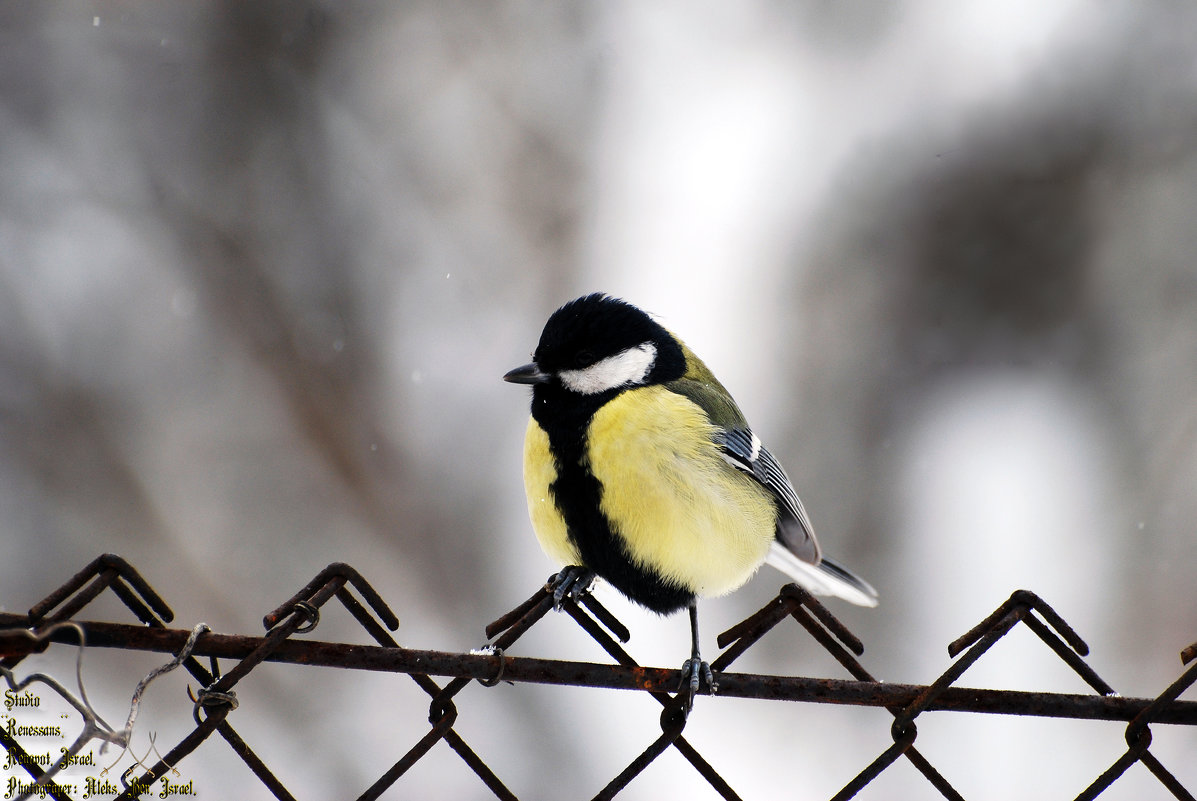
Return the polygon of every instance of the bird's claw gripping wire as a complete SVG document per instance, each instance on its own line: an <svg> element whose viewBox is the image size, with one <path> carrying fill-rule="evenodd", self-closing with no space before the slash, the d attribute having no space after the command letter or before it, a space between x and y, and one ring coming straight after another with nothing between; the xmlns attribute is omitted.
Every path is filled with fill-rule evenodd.
<svg viewBox="0 0 1197 801"><path fill-rule="evenodd" d="M711 695L718 691L718 685L714 678L710 664L704 660L697 653L691 658L686 660L681 667L681 679L677 690L686 694L684 707L685 714L689 713L693 706L694 698L699 692L704 681Z"/></svg>
<svg viewBox="0 0 1197 801"><path fill-rule="evenodd" d="M555 610L559 611L566 597L576 601L590 591L597 575L587 568L577 565L565 567L550 580L549 588L552 592Z"/></svg>

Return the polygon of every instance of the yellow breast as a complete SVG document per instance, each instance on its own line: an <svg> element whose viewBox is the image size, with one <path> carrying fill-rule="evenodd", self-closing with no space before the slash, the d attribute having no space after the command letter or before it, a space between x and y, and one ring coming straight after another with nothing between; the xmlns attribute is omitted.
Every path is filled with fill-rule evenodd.
<svg viewBox="0 0 1197 801"><path fill-rule="evenodd" d="M626 391L602 407L594 416L589 427L588 467L603 486L601 508L634 561L703 596L717 595L732 591L747 581L764 560L775 537L776 509L766 490L748 476L728 465L712 442L713 427L695 403L658 385ZM560 539L568 542L561 523ZM556 531L549 538L557 545Z"/></svg>
<svg viewBox="0 0 1197 801"><path fill-rule="evenodd" d="M548 556L562 566L580 564L581 560L576 548L567 535L567 527L550 491L550 486L557 478L555 463L550 448L548 435L534 419L530 418L526 432L524 451L524 478L530 519L539 543Z"/></svg>

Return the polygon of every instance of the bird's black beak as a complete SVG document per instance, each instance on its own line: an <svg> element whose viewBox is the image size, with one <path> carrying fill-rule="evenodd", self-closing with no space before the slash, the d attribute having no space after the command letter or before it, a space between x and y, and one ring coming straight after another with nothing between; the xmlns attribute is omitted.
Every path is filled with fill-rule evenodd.
<svg viewBox="0 0 1197 801"><path fill-rule="evenodd" d="M508 372L503 376L503 380L512 383L533 385L547 382L551 378L550 374L542 372L537 364L534 362L516 368Z"/></svg>

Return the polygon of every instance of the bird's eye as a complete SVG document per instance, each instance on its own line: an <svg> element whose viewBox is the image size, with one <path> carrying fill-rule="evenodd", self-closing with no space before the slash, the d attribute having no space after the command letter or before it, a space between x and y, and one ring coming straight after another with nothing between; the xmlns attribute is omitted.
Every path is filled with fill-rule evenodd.
<svg viewBox="0 0 1197 801"><path fill-rule="evenodd" d="M575 366L579 368L585 367L595 362L595 358L593 352L587 349L585 349L576 353L574 360Z"/></svg>

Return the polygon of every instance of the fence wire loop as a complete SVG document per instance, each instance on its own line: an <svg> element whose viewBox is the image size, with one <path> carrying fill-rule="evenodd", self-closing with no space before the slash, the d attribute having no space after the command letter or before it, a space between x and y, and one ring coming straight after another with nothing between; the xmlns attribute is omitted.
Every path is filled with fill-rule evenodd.
<svg viewBox="0 0 1197 801"><path fill-rule="evenodd" d="M346 584L353 586L362 596L378 618L388 630L393 631L399 627L398 618L374 588L350 565L338 562L330 564L321 571L293 596L263 618L263 626L268 631L274 629L282 619L291 614L298 603L305 602L315 607L321 604L312 602L321 591L335 583L338 590Z"/></svg>
<svg viewBox="0 0 1197 801"><path fill-rule="evenodd" d="M497 686L502 680L506 665L504 649L500 647L491 646L490 650L496 660L497 668L494 676L487 678L478 680L481 685L488 688Z"/></svg>
<svg viewBox="0 0 1197 801"><path fill-rule="evenodd" d="M662 710L660 718L660 725L663 735L673 739L680 735L686 725L688 717L684 696L685 692L679 692L672 701L666 704Z"/></svg>
<svg viewBox="0 0 1197 801"><path fill-rule="evenodd" d="M294 603L292 607L293 613L300 615L306 618L305 622L299 625L293 632L298 634L307 633L315 629L319 623L320 619L320 610L312 604L306 601L301 600Z"/></svg>
<svg viewBox="0 0 1197 801"><path fill-rule="evenodd" d="M201 708L205 713L205 717L209 716L212 709L225 708L231 712L239 706L239 702L235 692L230 691L224 692L207 688L201 688L198 693L192 694L190 686L187 693L193 702L192 716L198 726L203 723L200 714Z"/></svg>
<svg viewBox="0 0 1197 801"><path fill-rule="evenodd" d="M553 581L485 628L488 647L463 654L403 649L388 632L398 628L398 619L378 593L355 569L343 563L330 563L289 599L264 617L265 636L214 634L202 623L189 630L166 628L173 612L139 572L118 556L104 553L22 615L0 613L0 675L14 691L38 680L54 689L84 717L84 731L60 761L43 773L8 730L0 726L0 744L36 781L21 791L71 800L50 778L92 738L127 748L147 684L181 665L200 683L198 693L188 688L195 728L162 757L151 734L148 752L122 774L123 799L139 797L183 760L217 732L277 799L295 798L226 719L239 703L233 686L265 662L405 673L429 698L427 729L358 799L377 799L442 741L497 799L518 798L454 728L468 710L469 687L534 682L639 692L660 705L660 732L594 798L614 798L667 750L676 751L724 800L741 797L685 737L687 691L675 691L681 671L640 666L623 647L630 635L629 628L588 591L556 596ZM832 798L850 800L900 758L907 760L946 800L963 801L961 795L915 746L920 718L930 712L960 712L1124 721L1126 750L1076 798L1095 799L1138 761L1176 798L1197 801L1151 750L1159 725L1197 725L1197 702L1179 700L1197 681L1197 641L1180 652L1184 673L1154 699L1119 697L1086 661L1090 648L1062 616L1034 592L1019 589L947 649L954 662L929 685L879 683L861 662L865 645L813 595L796 585L786 585L763 607L718 636L720 652L710 665L720 678L720 696L874 706L889 710L891 745L873 759ZM1088 695L981 689L959 686L962 675L1020 622L1093 689ZM84 649L116 647L173 654L171 660L148 673L135 688L124 730L114 730L92 709L84 687ZM764 638L789 631L829 652L852 679L818 679L728 672L731 663ZM514 655L516 642L557 607L597 643L610 661L603 663L568 662ZM12 670L25 656L45 650L52 642L75 647L78 694L68 692L52 677L35 673L18 680ZM292 636L313 631L335 596L375 645L321 642ZM78 614L104 591L112 591L143 625L74 620ZM222 673L218 659L233 660L230 669ZM196 658L208 656L210 672Z"/></svg>
<svg viewBox="0 0 1197 801"><path fill-rule="evenodd" d="M891 736L895 743L903 743L912 744L917 736L917 727L913 720L904 716L896 717L891 726Z"/></svg>
<svg viewBox="0 0 1197 801"><path fill-rule="evenodd" d="M450 697L440 694L433 698L430 704L429 709L428 718L429 722L438 725L446 721L451 725L458 718L458 710Z"/></svg>
<svg viewBox="0 0 1197 801"><path fill-rule="evenodd" d="M1140 754L1148 748L1152 741L1152 736L1150 728L1145 724L1136 725L1133 721L1127 728L1125 732L1125 739L1128 745L1136 754Z"/></svg>

